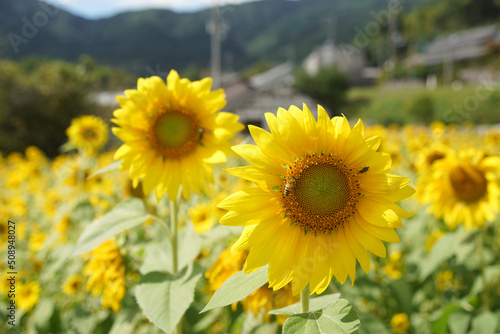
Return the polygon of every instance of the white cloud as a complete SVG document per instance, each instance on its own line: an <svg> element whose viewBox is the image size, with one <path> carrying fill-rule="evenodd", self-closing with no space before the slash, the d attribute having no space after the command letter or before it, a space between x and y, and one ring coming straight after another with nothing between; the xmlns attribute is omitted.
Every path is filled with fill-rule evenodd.
<svg viewBox="0 0 500 334"><path fill-rule="evenodd" d="M172 10L178 12L187 12L194 11L210 7L213 4L225 5L230 4L238 4L255 0L172 0L89 0L47 0L45 1L59 5L75 14L90 18L96 18L109 16L123 11L136 10L151 8L163 8Z"/></svg>

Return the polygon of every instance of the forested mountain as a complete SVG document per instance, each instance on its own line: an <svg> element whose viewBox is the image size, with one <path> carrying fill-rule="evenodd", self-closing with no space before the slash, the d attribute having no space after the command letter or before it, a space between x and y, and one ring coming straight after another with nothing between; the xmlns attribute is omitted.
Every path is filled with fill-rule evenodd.
<svg viewBox="0 0 500 334"><path fill-rule="evenodd" d="M36 0L1 0L0 5L0 57L17 59L32 55L38 55L75 61L81 54L89 54L102 64L122 67L141 75L147 74L147 69L166 71L171 68L183 69L192 64L203 69L209 66L210 38L206 30L206 25L210 18L210 10L179 14L171 11L158 9L122 13L112 17L96 20L88 20L54 8ZM222 7L221 11L228 29L222 45L222 55L226 68L240 70L262 59L275 62L291 59L300 60L329 35L334 36L337 42L350 42L359 30L363 30L366 23L375 20L373 14L388 9L387 0L305 0L297 1L275 0L264 0ZM403 3L414 7L416 1Z"/></svg>

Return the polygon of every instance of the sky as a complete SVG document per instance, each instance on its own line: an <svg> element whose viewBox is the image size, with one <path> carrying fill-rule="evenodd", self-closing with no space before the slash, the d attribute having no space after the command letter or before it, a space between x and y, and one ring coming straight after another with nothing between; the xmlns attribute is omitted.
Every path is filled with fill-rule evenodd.
<svg viewBox="0 0 500 334"><path fill-rule="evenodd" d="M44 0L58 6L76 15L89 19L96 19L111 16L120 12L154 8L165 8L179 13L186 12L192 12L210 7L213 3L217 3L221 5L230 4L236 4L251 1L253 0Z"/></svg>

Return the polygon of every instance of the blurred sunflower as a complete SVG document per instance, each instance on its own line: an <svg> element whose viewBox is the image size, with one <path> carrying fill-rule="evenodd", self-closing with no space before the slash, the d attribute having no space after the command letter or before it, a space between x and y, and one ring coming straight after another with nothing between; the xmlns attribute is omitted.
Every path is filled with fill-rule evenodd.
<svg viewBox="0 0 500 334"><path fill-rule="evenodd" d="M459 224L464 224L467 229L475 228L485 225L486 221L493 221L496 213L500 212L500 188L498 182L498 178L500 174L500 157L496 156L485 157L481 151L471 151L461 151L458 155L449 153L445 158L435 162L431 176L425 184L420 185L422 201L426 203L430 203L429 210L438 219L442 218L449 228L454 229Z"/></svg>
<svg viewBox="0 0 500 334"><path fill-rule="evenodd" d="M40 287L37 281L33 281L28 283L18 283L18 289L17 304L21 310L28 311L32 309L38 302L40 294Z"/></svg>
<svg viewBox="0 0 500 334"><path fill-rule="evenodd" d="M391 251L389 254L388 260L384 266L384 270L387 276L391 278L396 280L401 278L403 273L403 269L402 252L399 250L394 250L396 251Z"/></svg>
<svg viewBox="0 0 500 334"><path fill-rule="evenodd" d="M188 200L191 191L197 194L206 190L206 180L213 183L213 169L212 164L225 162L230 146L229 140L244 127L238 122L238 116L228 112L218 112L226 103L223 89L211 91L212 79L208 78L192 82L185 78L181 79L173 69L167 77L167 84L159 77L142 78L138 79L138 90L125 90L126 97L117 97L121 109L116 110L112 121L119 126L112 129L113 133L125 143L116 151L114 159L122 159L121 170L128 169L135 188L141 179L144 193L149 194L154 188L159 199L167 192L170 199L175 200L180 185L182 185L183 195Z"/></svg>
<svg viewBox="0 0 500 334"><path fill-rule="evenodd" d="M443 270L445 271L440 271L436 277L436 278L435 282L437 291L442 292L449 289L453 290L457 288L458 288L458 281L455 279L453 271L449 270Z"/></svg>
<svg viewBox="0 0 500 334"><path fill-rule="evenodd" d="M70 144L79 149L94 153L96 152L105 145L108 139L108 125L99 117L91 115L86 115L72 120L70 127L66 131Z"/></svg>
<svg viewBox="0 0 500 334"><path fill-rule="evenodd" d="M83 271L84 275L88 276L88 280L85 287L86 291L91 291L92 295L96 296L101 294L101 306L104 308L112 308L116 313L120 308L120 303L125 295L125 269L119 249L113 241L107 240L97 248L90 252L90 257Z"/></svg>
<svg viewBox="0 0 500 334"><path fill-rule="evenodd" d="M390 154L377 152L380 142L380 137L364 138L364 127L361 120L351 129L346 117L334 117L331 121L323 107L318 106L318 122L304 104L303 110L292 105L288 110L280 108L277 114L265 113L271 133L257 127L249 126L249 130L257 145L237 145L233 150L254 165L227 169L230 174L255 182L258 186L239 191L219 203L219 207L229 211L219 222L229 226L241 225L245 227L239 239L232 247L233 252L250 249L244 268L245 273L252 272L269 263L269 285L276 291L292 281L293 295L299 294L309 282L311 291L319 294L327 288L333 275L343 284L349 275L354 283L357 259L366 273L370 270L370 262L366 249L378 256L385 257L386 251L383 241L400 242L394 228L402 227L401 219L412 216L394 203L414 194L414 189L408 186L409 179L387 173L391 165Z"/></svg>
<svg viewBox="0 0 500 334"><path fill-rule="evenodd" d="M393 333L400 334L402 334L407 333L411 326L408 315L405 313L399 313L394 315L391 319L391 325Z"/></svg>
<svg viewBox="0 0 500 334"><path fill-rule="evenodd" d="M72 296L79 292L82 289L83 285L83 277L77 274L75 274L71 276L63 283L62 289L63 293L68 296Z"/></svg>
<svg viewBox="0 0 500 334"><path fill-rule="evenodd" d="M215 223L216 222L213 211L213 207L208 203L201 203L189 209L188 213L194 228L195 232L199 234L202 234L210 230Z"/></svg>

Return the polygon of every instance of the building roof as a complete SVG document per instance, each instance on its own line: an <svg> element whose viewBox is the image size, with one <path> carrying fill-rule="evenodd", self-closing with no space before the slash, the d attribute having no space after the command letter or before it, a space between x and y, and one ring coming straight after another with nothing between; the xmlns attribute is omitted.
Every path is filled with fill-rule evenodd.
<svg viewBox="0 0 500 334"><path fill-rule="evenodd" d="M499 41L500 34L497 25L490 25L488 26L480 27L461 31L439 37L429 44L422 56L421 60L422 64L429 65L438 64L447 61L458 61L477 58L487 55L489 43Z"/></svg>

